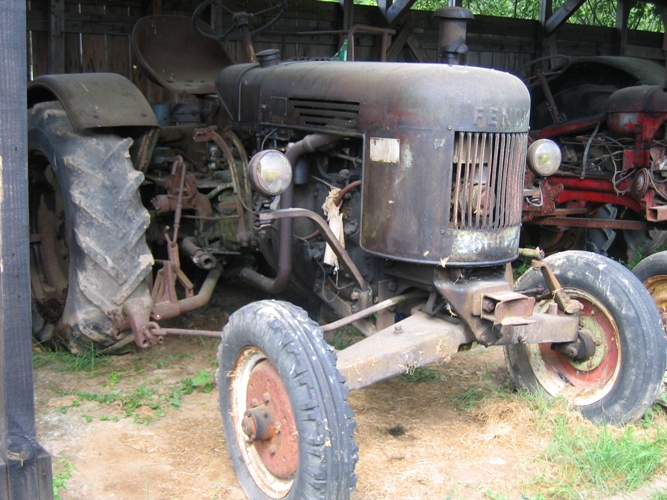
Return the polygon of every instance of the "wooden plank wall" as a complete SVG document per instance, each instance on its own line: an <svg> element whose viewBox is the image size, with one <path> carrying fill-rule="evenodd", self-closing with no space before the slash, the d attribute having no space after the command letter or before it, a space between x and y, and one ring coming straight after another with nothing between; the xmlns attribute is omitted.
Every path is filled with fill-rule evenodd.
<svg viewBox="0 0 667 500"><path fill-rule="evenodd" d="M71 0L27 0L28 79L50 72L48 60L50 38L49 29L50 17L48 13L64 2L64 73L112 71L132 79L152 101L161 101L161 94L153 90L132 56L129 37L134 24L140 17L156 13L190 16L198 3L190 0L92 0L82 3ZM290 0L288 13L271 30L255 38L256 51L268 48L280 48L283 59L332 57L343 40L342 30L343 16L340 4L310 0ZM468 26L468 47L467 64L512 71L539 55L536 50L539 31L539 22L478 16ZM394 38L409 41L400 51L394 51L395 59L401 61L436 61L438 26L428 11L412 11L407 21ZM557 34L558 52L572 55L608 55L614 53L618 35L615 29L565 25ZM630 54L659 59L663 57L661 52L662 34L630 31L628 37ZM356 39L358 60L380 60L380 37L364 35ZM377 7L354 6L353 23L382 27L386 25ZM243 10L250 12L264 7L258 0L228 0L224 6L234 11ZM236 42L225 42L224 46L234 61L243 61L242 47ZM221 18L223 27L230 24L229 17ZM329 34L312 34L325 31Z"/></svg>

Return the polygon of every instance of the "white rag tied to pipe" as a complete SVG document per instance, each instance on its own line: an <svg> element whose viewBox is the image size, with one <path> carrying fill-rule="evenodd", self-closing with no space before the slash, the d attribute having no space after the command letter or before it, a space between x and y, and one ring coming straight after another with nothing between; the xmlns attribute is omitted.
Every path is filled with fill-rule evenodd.
<svg viewBox="0 0 667 500"><path fill-rule="evenodd" d="M335 201L341 190L338 188L333 188L328 195L322 207L323 211L327 218L329 226L334 235L339 241L344 249L345 245L343 223L343 217ZM335 267L333 268L337 271L339 267L338 262L338 258L329 244L327 243L324 256L324 263Z"/></svg>

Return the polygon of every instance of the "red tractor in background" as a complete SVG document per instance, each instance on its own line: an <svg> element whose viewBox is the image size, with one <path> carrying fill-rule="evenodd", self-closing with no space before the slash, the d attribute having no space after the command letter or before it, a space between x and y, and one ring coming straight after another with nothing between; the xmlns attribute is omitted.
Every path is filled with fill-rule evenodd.
<svg viewBox="0 0 667 500"><path fill-rule="evenodd" d="M560 164L540 167L538 162L530 162L525 176L523 211L523 244L539 246L549 253L574 247L612 256L633 264L662 247L667 239L667 93L665 89L665 68L653 62L636 58L600 56L575 58L555 56L533 61L523 68L534 67L546 61L555 63L552 69L537 75L537 81L529 85L532 97L531 118L533 149L548 146L542 139L550 139L560 146L562 158ZM667 252L658 252L637 264L633 271L650 291L663 316L667 320Z"/></svg>
<svg viewBox="0 0 667 500"><path fill-rule="evenodd" d="M663 228L667 219L667 156L664 127L667 116L667 93L663 90L664 68L654 63L631 58L607 57L592 57L573 59L563 56L554 56L558 67L545 75L538 75L538 82L531 85L532 105L531 127L533 139L539 142L532 148L540 147L541 139L551 139L560 146L562 157L560 165L543 168L532 163L525 178L523 212L524 240L539 246L549 253L568 248L582 248L630 261L654 251L667 239L667 232Z"/></svg>

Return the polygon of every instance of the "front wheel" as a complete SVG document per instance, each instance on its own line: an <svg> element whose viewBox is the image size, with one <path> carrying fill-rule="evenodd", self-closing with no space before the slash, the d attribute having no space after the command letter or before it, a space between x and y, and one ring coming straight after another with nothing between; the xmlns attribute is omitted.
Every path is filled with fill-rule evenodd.
<svg viewBox="0 0 667 500"><path fill-rule="evenodd" d="M650 295L630 271L616 262L589 252L569 251L553 255L545 259L568 295L584 305L580 315L580 333L595 349L585 360L577 361L553 349L552 344L520 345L506 346L505 351L509 371L517 387L552 397L564 396L589 419L598 423L622 424L640 418L654 402L660 388L667 361L667 354L661 319ZM516 288L518 292L541 286L547 291L541 272L531 269L517 281ZM537 304L536 308L545 308L548 299Z"/></svg>
<svg viewBox="0 0 667 500"><path fill-rule="evenodd" d="M247 496L252 499L299 498L348 499L357 482L354 472L358 449L353 439L354 427L353 414L347 402L347 389L343 384L344 380L336 368L334 350L325 343L318 325L308 318L304 311L288 303L268 300L249 304L232 315L224 329L218 355L219 368L217 378L224 433L232 462L239 481Z"/></svg>

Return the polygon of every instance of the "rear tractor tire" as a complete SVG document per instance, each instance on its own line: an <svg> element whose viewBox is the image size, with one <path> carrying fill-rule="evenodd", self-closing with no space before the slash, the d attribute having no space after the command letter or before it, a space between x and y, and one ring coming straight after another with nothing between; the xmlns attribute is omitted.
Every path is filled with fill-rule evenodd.
<svg viewBox="0 0 667 500"><path fill-rule="evenodd" d="M144 175L133 168L128 151L132 140L110 134L75 131L59 102L39 103L29 111L28 133L30 254L31 264L30 270L33 307L33 330L38 339L46 343L62 342L75 354L113 350L119 343L110 313L121 308L130 299L151 300L146 279L154 261L144 238L150 218L139 197L138 190Z"/></svg>
<svg viewBox="0 0 667 500"><path fill-rule="evenodd" d="M576 361L552 349L552 344L514 345L504 348L508 367L516 386L549 397L564 396L587 418L597 423L623 424L640 418L655 401L661 386L667 360L667 349L661 319L650 295L630 271L618 263L590 252L568 251L553 255L545 259L568 295L584 305L580 315L580 333L594 349L593 355L582 361ZM518 292L541 286L548 291L541 273L535 269L531 269L517 281L516 288ZM536 310L543 310L551 299L536 304Z"/></svg>
<svg viewBox="0 0 667 500"><path fill-rule="evenodd" d="M657 306L664 322L667 326L667 251L663 251L649 256L636 265L633 272L648 290Z"/></svg>
<svg viewBox="0 0 667 500"><path fill-rule="evenodd" d="M286 302L266 300L249 304L233 314L223 330L218 356L219 367L217 376L220 409L227 445L239 482L250 499L349 499L356 484L355 467L358 449L354 441L355 422L347 400L347 388L342 377L336 368L334 350L323 341L321 329L300 309Z"/></svg>

